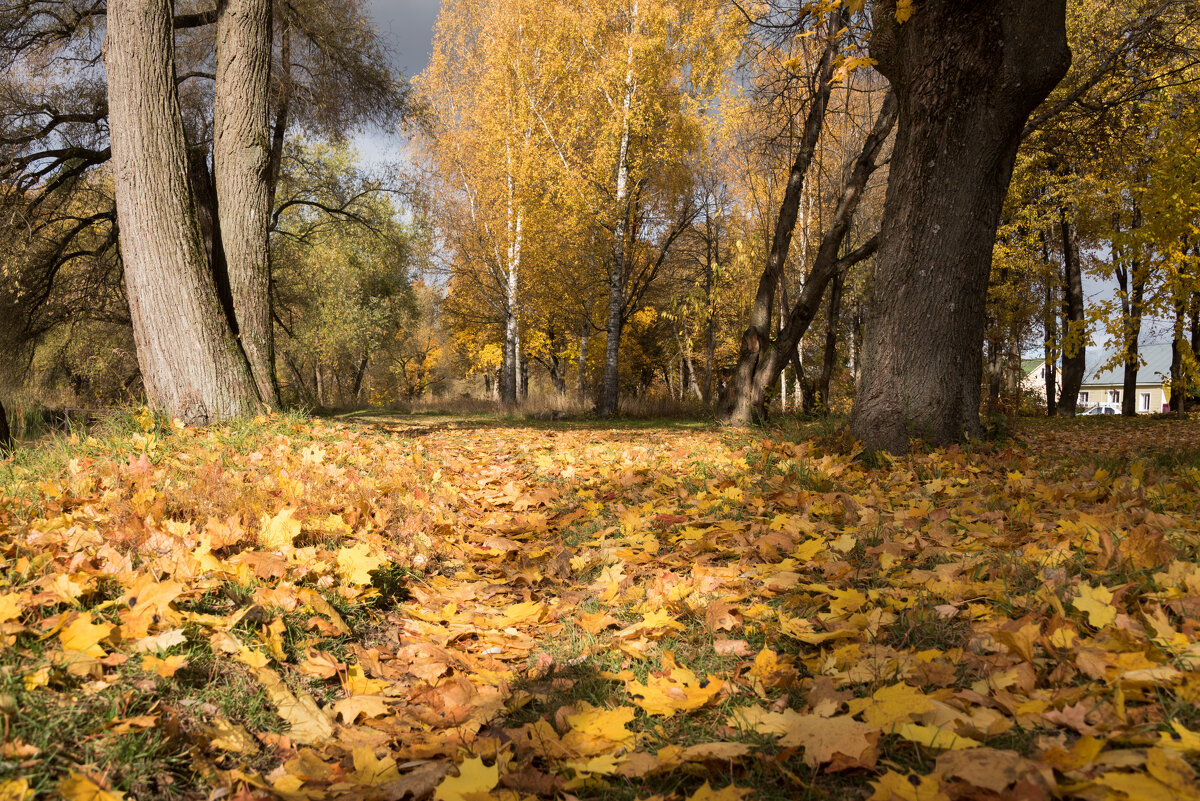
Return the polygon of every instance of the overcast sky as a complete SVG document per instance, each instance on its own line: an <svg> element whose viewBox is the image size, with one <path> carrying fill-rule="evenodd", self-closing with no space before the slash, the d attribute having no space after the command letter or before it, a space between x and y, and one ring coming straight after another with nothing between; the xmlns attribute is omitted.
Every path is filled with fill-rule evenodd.
<svg viewBox="0 0 1200 801"><path fill-rule="evenodd" d="M389 49L393 64L406 78L411 78L423 69L428 61L433 27L440 5L440 0L369 0L368 5L382 37ZM393 160L403 147L402 139L397 135L384 132L369 132L355 137L355 144L365 161Z"/></svg>

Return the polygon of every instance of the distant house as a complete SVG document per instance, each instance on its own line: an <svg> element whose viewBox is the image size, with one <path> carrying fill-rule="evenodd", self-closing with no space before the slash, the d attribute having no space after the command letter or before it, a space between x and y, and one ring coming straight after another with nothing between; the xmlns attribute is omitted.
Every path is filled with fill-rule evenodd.
<svg viewBox="0 0 1200 801"><path fill-rule="evenodd" d="M1139 353L1144 362L1138 370L1135 409L1140 414L1149 414L1168 410L1170 395L1169 380L1172 357L1171 344L1149 344L1140 346ZM1121 411L1125 367L1122 362L1106 369L1100 369L1111 360L1113 354L1089 348L1085 375L1078 398L1078 404L1081 409L1089 409L1101 406L1109 406ZM1045 403L1045 359L1024 359L1022 363L1021 389L1023 394ZM1056 371L1056 393L1061 393L1062 376L1061 367Z"/></svg>
<svg viewBox="0 0 1200 801"><path fill-rule="evenodd" d="M1172 345L1166 344L1142 344L1138 350L1143 363L1138 371L1135 408L1139 415L1169 411L1170 389L1169 385L1172 357ZM1101 368L1112 360L1112 353L1097 352L1093 359L1089 350L1088 366L1079 396L1079 406L1090 408L1101 405L1113 406L1119 410L1121 406L1124 380L1124 365L1119 363L1106 369Z"/></svg>
<svg viewBox="0 0 1200 801"><path fill-rule="evenodd" d="M1038 359L1023 359L1021 365L1022 369L1021 390L1023 396L1031 398L1037 398L1040 402L1044 403L1046 399L1046 363L1045 359ZM1061 369L1055 374L1056 384L1056 395L1061 392Z"/></svg>

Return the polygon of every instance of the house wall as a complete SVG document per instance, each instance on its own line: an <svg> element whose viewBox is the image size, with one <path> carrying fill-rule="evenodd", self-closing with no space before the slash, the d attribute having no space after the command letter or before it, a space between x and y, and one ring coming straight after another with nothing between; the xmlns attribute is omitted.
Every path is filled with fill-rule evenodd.
<svg viewBox="0 0 1200 801"><path fill-rule="evenodd" d="M1120 407L1120 400L1112 400L1112 392L1122 393L1123 385L1106 385L1086 384L1081 388L1080 405L1090 408L1100 405L1107 405ZM1139 384L1137 388L1137 410L1139 414L1161 413L1166 402L1166 397L1161 384ZM1150 394L1150 404L1148 410L1143 408L1142 399L1143 394ZM1085 401L1083 396L1085 392L1089 395Z"/></svg>
<svg viewBox="0 0 1200 801"><path fill-rule="evenodd" d="M1044 403L1045 399L1045 386L1044 365L1032 370L1023 377L1021 383L1021 390L1022 394L1037 398ZM1056 391L1061 393L1061 371L1056 374Z"/></svg>

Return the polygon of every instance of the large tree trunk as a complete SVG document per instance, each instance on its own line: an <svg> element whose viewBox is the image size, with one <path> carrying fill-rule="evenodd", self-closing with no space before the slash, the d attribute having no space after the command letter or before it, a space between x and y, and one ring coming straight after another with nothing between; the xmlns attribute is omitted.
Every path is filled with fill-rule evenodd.
<svg viewBox="0 0 1200 801"><path fill-rule="evenodd" d="M270 270L268 236L272 199L269 99L272 33L272 0L219 0L216 39L216 49L213 162L220 223L219 232L224 254L238 335L263 405L276 409L279 405L270 299Z"/></svg>
<svg viewBox="0 0 1200 801"><path fill-rule="evenodd" d="M801 140L792 164L773 234L771 248L751 306L747 328L742 337L737 368L731 377L721 411L722 419L733 425L745 426L765 418L765 386L757 386L756 376L760 374L760 362L771 345L770 326L776 288L779 284L790 249L803 195L804 184L818 144L832 88L834 60L839 41L838 33L843 23L843 12L839 10L830 14L826 33L827 39L817 70L817 87L802 129Z"/></svg>
<svg viewBox="0 0 1200 801"><path fill-rule="evenodd" d="M104 50L107 71L114 188L121 234L120 245L138 359L150 405L195 425L250 414L259 403L245 358L225 320L209 270L204 246L188 182L187 155L174 75L172 8L170 0L112 0L107 7L107 38Z"/></svg>
<svg viewBox="0 0 1200 801"><path fill-rule="evenodd" d="M1064 252L1063 297L1064 331L1062 346L1062 391L1058 402L1057 411L1059 417L1075 417L1077 408L1079 392L1086 373L1086 327L1080 256L1076 227L1068 218L1064 209L1061 213L1060 225Z"/></svg>
<svg viewBox="0 0 1200 801"><path fill-rule="evenodd" d="M980 432L979 403L986 298L995 234L1025 120L1067 71L1070 57L1065 30L1065 0L998 0L964 3L957 0L923 0L906 23L895 22L895 0L881 0L873 5L874 29L870 53L900 99L899 127L892 157L863 354L863 375L851 420L852 431L869 447L896 452L907 451L912 437L943 445Z"/></svg>

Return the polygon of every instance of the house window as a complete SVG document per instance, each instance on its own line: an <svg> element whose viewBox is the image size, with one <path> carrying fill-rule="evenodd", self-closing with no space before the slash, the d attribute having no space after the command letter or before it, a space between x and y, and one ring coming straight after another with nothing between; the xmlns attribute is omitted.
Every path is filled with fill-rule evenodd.
<svg viewBox="0 0 1200 801"><path fill-rule="evenodd" d="M1121 403L1121 392L1118 390L1111 390L1109 393L1109 398L1112 403Z"/></svg>
<svg viewBox="0 0 1200 801"><path fill-rule="evenodd" d="M1079 399L1081 403L1085 404L1089 403L1089 391L1081 391L1079 394Z"/></svg>
<svg viewBox="0 0 1200 801"><path fill-rule="evenodd" d="M1039 378L1045 379L1045 367L1042 367L1039 372Z"/></svg>
<svg viewBox="0 0 1200 801"><path fill-rule="evenodd" d="M1149 412L1151 408L1151 394L1145 392L1140 394L1140 407L1141 411Z"/></svg>

